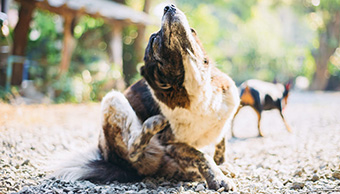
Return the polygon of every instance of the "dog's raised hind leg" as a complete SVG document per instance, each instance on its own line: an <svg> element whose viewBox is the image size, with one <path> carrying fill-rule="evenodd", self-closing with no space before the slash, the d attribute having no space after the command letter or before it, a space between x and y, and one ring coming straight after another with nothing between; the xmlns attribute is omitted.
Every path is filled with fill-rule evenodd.
<svg viewBox="0 0 340 194"><path fill-rule="evenodd" d="M131 139L129 143L129 157L130 161L134 162L140 159L140 158L143 154L151 139L154 135L160 131L165 128L168 123L165 117L161 115L156 115L149 118L143 123L142 130L140 134L140 135L135 138Z"/></svg>

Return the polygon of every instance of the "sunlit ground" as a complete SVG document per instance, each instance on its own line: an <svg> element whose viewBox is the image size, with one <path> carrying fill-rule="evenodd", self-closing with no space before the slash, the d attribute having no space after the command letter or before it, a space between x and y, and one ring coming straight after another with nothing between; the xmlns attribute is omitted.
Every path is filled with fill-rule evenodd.
<svg viewBox="0 0 340 194"><path fill-rule="evenodd" d="M227 161L234 167L235 173L234 181L239 191L260 193L272 193L312 191L320 190L339 191L340 181L335 173L340 171L340 93L295 93L290 96L288 105L284 113L294 133L287 132L277 111L271 111L263 113L262 127L265 137L259 139L257 128L257 117L251 108L244 108L236 119L234 129L237 137L229 141L227 149L228 155ZM0 193L20 190L25 186L35 185L39 183L48 175L49 171L45 170L47 163L53 156L61 151L70 150L82 150L97 143L98 132L100 128L100 103L87 104L34 105L24 105L16 106L5 104L0 104L0 172L1 176L0 187Z"/></svg>

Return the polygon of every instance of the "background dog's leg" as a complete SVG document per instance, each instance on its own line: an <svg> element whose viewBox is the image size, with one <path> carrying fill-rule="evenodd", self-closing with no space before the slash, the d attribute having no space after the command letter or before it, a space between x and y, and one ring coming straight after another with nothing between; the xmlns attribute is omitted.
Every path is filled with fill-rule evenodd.
<svg viewBox="0 0 340 194"><path fill-rule="evenodd" d="M280 114L286 127L287 131L291 133L292 131L290 127L286 121L281 111Z"/></svg>
<svg viewBox="0 0 340 194"><path fill-rule="evenodd" d="M232 190L235 188L234 183L223 174L214 161L213 158L184 143L170 143L166 149L166 153L180 165L184 168L192 167L196 167L205 179L208 185L209 189L217 190L223 186L226 190Z"/></svg>
<svg viewBox="0 0 340 194"><path fill-rule="evenodd" d="M145 149L149 143L152 137L161 130L168 124L167 121L164 116L160 115L156 115L149 118L143 123L142 130L139 136L138 136L131 142L129 142L129 157L130 161L134 162L138 160L142 155L143 154Z"/></svg>
<svg viewBox="0 0 340 194"><path fill-rule="evenodd" d="M264 136L261 129L261 112L255 108L256 107L251 106L255 111L257 113L258 119L258 128L259 136L263 137Z"/></svg>
<svg viewBox="0 0 340 194"><path fill-rule="evenodd" d="M234 121L241 108L244 106L240 104L236 112L233 117L232 121L231 122L231 129L230 127L232 137L235 137L234 130Z"/></svg>

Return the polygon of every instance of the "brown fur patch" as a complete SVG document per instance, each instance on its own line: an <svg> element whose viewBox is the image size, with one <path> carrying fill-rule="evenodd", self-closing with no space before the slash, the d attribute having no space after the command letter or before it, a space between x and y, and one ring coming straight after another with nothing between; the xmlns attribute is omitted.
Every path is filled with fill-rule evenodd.
<svg viewBox="0 0 340 194"><path fill-rule="evenodd" d="M159 106L158 105L153 98L151 93L148 87L145 79L142 79L137 82L125 90L124 94L139 119L144 122L146 119L152 116L160 114Z"/></svg>
<svg viewBox="0 0 340 194"><path fill-rule="evenodd" d="M254 105L255 101L252 95L249 87L247 86L244 90L242 96L240 97L242 105L252 105L250 106Z"/></svg>
<svg viewBox="0 0 340 194"><path fill-rule="evenodd" d="M225 159L224 157L225 153L225 139L223 138L221 142L215 146L214 161L215 161L217 165L219 165L223 163L224 163Z"/></svg>
<svg viewBox="0 0 340 194"><path fill-rule="evenodd" d="M155 96L162 102L172 109L176 108L177 107L186 108L190 107L190 101L187 92L184 87L180 87L170 91L163 91L155 92Z"/></svg>

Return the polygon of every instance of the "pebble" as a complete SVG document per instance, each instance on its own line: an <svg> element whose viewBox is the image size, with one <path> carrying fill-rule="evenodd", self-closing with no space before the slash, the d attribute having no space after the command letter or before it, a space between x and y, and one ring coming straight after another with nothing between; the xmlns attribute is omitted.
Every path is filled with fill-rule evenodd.
<svg viewBox="0 0 340 194"><path fill-rule="evenodd" d="M197 192L201 191L205 189L205 186L201 184L197 185L197 186L195 190Z"/></svg>
<svg viewBox="0 0 340 194"><path fill-rule="evenodd" d="M305 183L299 182L293 182L291 188L292 189L297 190L302 189L305 185Z"/></svg>
<svg viewBox="0 0 340 194"><path fill-rule="evenodd" d="M28 165L30 161L31 160L27 159L21 164L21 166Z"/></svg>
<svg viewBox="0 0 340 194"><path fill-rule="evenodd" d="M294 176L298 176L301 177L303 173L303 170L296 170L294 174Z"/></svg>
<svg viewBox="0 0 340 194"><path fill-rule="evenodd" d="M311 180L314 182L318 181L320 178L317 174L313 174L313 176Z"/></svg>
<svg viewBox="0 0 340 194"><path fill-rule="evenodd" d="M221 193L221 192L225 190L225 189L226 188L222 187L216 191L220 193Z"/></svg>
<svg viewBox="0 0 340 194"><path fill-rule="evenodd" d="M334 178L339 179L340 179L340 171L334 171L332 175Z"/></svg>

